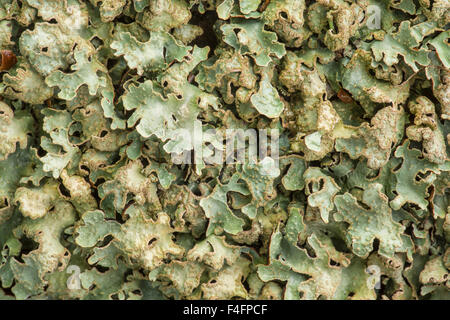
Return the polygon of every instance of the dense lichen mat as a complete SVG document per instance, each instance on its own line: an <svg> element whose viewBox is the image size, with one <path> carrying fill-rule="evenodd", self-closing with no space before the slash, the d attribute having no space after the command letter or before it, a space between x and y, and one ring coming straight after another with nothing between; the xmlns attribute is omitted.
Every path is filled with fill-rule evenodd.
<svg viewBox="0 0 450 320"><path fill-rule="evenodd" d="M450 1L444 0L73 0L0 0L0 299L450 299L450 215L448 146L450 138ZM245 136L231 153L224 140Z"/></svg>

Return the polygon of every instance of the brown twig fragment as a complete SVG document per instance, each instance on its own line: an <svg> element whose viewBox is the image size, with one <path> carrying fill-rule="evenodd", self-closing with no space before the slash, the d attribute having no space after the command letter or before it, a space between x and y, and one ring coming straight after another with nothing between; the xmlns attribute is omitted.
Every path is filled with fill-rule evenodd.
<svg viewBox="0 0 450 320"><path fill-rule="evenodd" d="M270 0L264 0L264 2L260 7L258 10L260 12L266 11L265 10L269 4L270 2Z"/></svg>
<svg viewBox="0 0 450 320"><path fill-rule="evenodd" d="M348 92L341 88L337 94L338 98L343 102L348 104L353 102L353 100L351 96Z"/></svg>

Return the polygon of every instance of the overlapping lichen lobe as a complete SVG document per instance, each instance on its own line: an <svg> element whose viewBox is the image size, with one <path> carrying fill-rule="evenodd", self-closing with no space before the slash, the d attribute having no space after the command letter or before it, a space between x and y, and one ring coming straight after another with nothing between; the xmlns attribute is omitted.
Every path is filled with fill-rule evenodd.
<svg viewBox="0 0 450 320"><path fill-rule="evenodd" d="M0 71L6 71L12 68L17 62L17 58L15 54L12 51L8 50L0 50Z"/></svg>

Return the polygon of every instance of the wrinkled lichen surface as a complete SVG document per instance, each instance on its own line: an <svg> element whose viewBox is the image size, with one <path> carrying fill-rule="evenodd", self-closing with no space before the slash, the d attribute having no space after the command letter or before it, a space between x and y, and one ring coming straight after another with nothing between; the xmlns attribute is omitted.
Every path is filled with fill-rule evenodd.
<svg viewBox="0 0 450 320"><path fill-rule="evenodd" d="M101 0L0 0L0 295L0 299L450 299L450 213L448 148L450 136L450 4L448 0ZM172 155L194 150L197 142L186 138L179 130L192 134L197 128L225 133L230 129L279 131L279 160L268 157L256 163L212 164L201 159L193 164L178 164ZM204 135L204 147L221 144L213 135Z"/></svg>

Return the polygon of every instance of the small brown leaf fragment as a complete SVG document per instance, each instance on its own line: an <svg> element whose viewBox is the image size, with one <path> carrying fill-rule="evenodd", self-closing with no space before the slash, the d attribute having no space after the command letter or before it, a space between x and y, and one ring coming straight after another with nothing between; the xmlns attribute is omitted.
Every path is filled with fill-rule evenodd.
<svg viewBox="0 0 450 320"><path fill-rule="evenodd" d="M6 71L13 67L17 62L17 58L16 56L12 51L8 50L1 50L0 53L0 71Z"/></svg>
<svg viewBox="0 0 450 320"><path fill-rule="evenodd" d="M353 100L351 96L348 92L341 88L337 94L338 98L343 102L348 104L353 102Z"/></svg>

